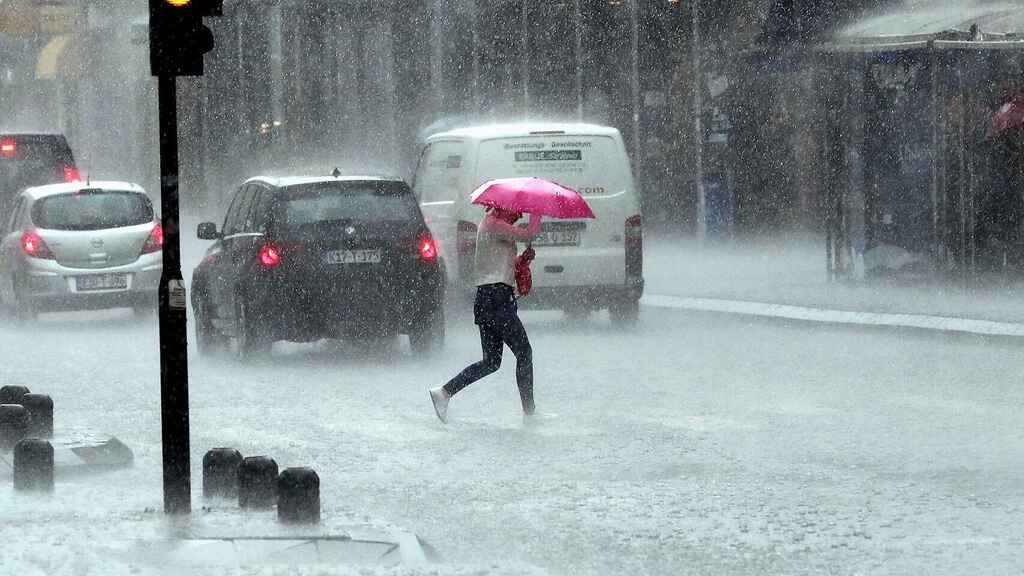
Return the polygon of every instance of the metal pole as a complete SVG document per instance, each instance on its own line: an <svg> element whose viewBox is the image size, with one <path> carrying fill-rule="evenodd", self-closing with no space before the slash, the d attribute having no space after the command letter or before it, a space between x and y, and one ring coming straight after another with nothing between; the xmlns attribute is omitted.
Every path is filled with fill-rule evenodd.
<svg viewBox="0 0 1024 576"><path fill-rule="evenodd" d="M706 213L706 194L704 184L703 164L704 140L702 121L702 98L703 80L701 50L702 44L700 33L700 0L694 0L692 7L692 38L693 76L692 80L693 98L693 117L694 141L696 149L695 158L695 174L697 197L697 227L696 234L699 245L703 245L706 239L707 230Z"/></svg>
<svg viewBox="0 0 1024 576"><path fill-rule="evenodd" d="M583 90L582 86L583 82L582 69L583 65L582 54L582 19L581 0L575 0L574 4L575 18L575 85L577 105L577 121L582 121L583 117Z"/></svg>
<svg viewBox="0 0 1024 576"><path fill-rule="evenodd" d="M931 257L934 264L938 265L940 258L941 247L939 231L939 184L938 167L940 156L940 127L939 120L940 110L939 87L939 57L938 52L933 46L929 55L930 77L930 128L931 144L929 152L930 174L930 184L929 188L931 205Z"/></svg>
<svg viewBox="0 0 1024 576"><path fill-rule="evenodd" d="M640 89L639 82L638 9L637 0L630 0L631 36L631 60L632 72L631 76L632 106L633 110L632 115L633 148L635 172L642 185L642 148L640 140Z"/></svg>
<svg viewBox="0 0 1024 576"><path fill-rule="evenodd" d="M165 512L175 514L190 513L190 463L186 312L186 298L181 269L180 254L178 177L178 146L176 99L176 80L174 76L158 76L162 226L164 234L163 257L163 271L159 287L159 316L161 391L161 408L164 504Z"/></svg>
<svg viewBox="0 0 1024 576"><path fill-rule="evenodd" d="M482 100L480 88L480 59L479 16L479 6L477 0L473 0L472 5L472 50L473 54L472 67L473 112L472 117L478 118L482 110Z"/></svg>
<svg viewBox="0 0 1024 576"><path fill-rule="evenodd" d="M523 118L528 117L530 96L529 89L529 53L528 55L529 37L528 0L521 0L521 55L523 98Z"/></svg>
<svg viewBox="0 0 1024 576"><path fill-rule="evenodd" d="M442 38L445 32L441 27L448 22L442 0L435 0L429 3L430 9L429 19L430 27L430 53L431 83L434 107L445 115L448 111L445 106L444 89L445 80L444 71L441 63L444 56L444 50L442 44Z"/></svg>
<svg viewBox="0 0 1024 576"><path fill-rule="evenodd" d="M969 283L967 232L967 191L966 180L967 176L966 159L965 95L964 88L962 55L958 54L957 68L959 97L958 124L958 175L959 197L959 261L961 269L961 277L965 288Z"/></svg>

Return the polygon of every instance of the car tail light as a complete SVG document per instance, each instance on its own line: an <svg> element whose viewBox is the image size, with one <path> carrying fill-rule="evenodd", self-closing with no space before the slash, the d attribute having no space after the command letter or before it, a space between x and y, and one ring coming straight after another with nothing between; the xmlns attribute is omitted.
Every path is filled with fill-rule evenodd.
<svg viewBox="0 0 1024 576"><path fill-rule="evenodd" d="M5 158L14 158L17 152L17 144L15 140L11 138L6 138L4 139L0 139L0 157Z"/></svg>
<svg viewBox="0 0 1024 576"><path fill-rule="evenodd" d="M64 178L65 182L78 182L82 180L81 175L78 169L72 166L64 166L63 169Z"/></svg>
<svg viewBox="0 0 1024 576"><path fill-rule="evenodd" d="M643 243L642 220L641 215L635 215L625 220L625 229L624 233L625 243L625 263L626 275L630 277L638 277L642 276L643 268Z"/></svg>
<svg viewBox="0 0 1024 576"><path fill-rule="evenodd" d="M278 246L272 243L266 243L260 249L258 255L258 261L260 266L264 269L273 269L279 267L281 263L281 251Z"/></svg>
<svg viewBox="0 0 1024 576"><path fill-rule="evenodd" d="M35 232L24 232L21 238L21 246L24 253L28 256L40 259L55 259L55 256L41 237Z"/></svg>
<svg viewBox="0 0 1024 576"><path fill-rule="evenodd" d="M421 236L418 242L418 252L421 259L426 262L431 263L437 260L438 254L437 246L432 236L428 233Z"/></svg>
<svg viewBox="0 0 1024 576"><path fill-rule="evenodd" d="M151 231L142 249L142 253L144 254L156 252L162 250L164 243L164 236L162 227L160 223L155 223L154 227Z"/></svg>
<svg viewBox="0 0 1024 576"><path fill-rule="evenodd" d="M459 267L460 277L467 278L470 276L476 251L477 227L474 223L467 221L459 221L457 227L457 253L459 261Z"/></svg>

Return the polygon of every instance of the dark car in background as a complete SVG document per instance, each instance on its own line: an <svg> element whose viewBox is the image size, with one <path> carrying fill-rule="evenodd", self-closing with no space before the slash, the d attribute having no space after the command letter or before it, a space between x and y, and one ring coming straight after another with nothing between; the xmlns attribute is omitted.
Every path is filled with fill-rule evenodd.
<svg viewBox="0 0 1024 576"><path fill-rule="evenodd" d="M81 179L71 150L64 136L59 134L9 133L0 133L0 220L4 220L9 215L15 195L23 188L65 182L73 182Z"/></svg>
<svg viewBox="0 0 1024 576"><path fill-rule="evenodd" d="M407 333L414 353L426 354L443 345L445 333L444 300L446 271L409 185L398 179L357 177L259 178L249 180L235 192L220 231L213 223L199 224L198 238L215 241L192 276L192 300L199 353L209 353L235 339L238 353L243 357L267 351L274 341L312 341L324 338L392 338L400 333Z"/></svg>

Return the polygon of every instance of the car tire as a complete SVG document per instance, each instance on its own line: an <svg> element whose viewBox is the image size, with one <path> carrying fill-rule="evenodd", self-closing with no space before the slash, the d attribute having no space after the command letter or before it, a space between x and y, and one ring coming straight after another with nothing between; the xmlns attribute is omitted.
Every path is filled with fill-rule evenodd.
<svg viewBox="0 0 1024 576"><path fill-rule="evenodd" d="M432 311L426 314L412 326L409 335L410 347L415 355L424 356L432 354L443 348L446 332L445 313L444 306L438 306Z"/></svg>
<svg viewBox="0 0 1024 576"><path fill-rule="evenodd" d="M0 293L0 318L7 320L14 320L16 316L16 309L13 300L9 302L5 300L2 293ZM13 298L13 293L10 297Z"/></svg>
<svg viewBox="0 0 1024 576"><path fill-rule="evenodd" d="M197 350L199 355L205 357L213 356L226 348L227 340L223 335L218 332L211 322L210 317L204 306L200 305L194 306L195 314L195 329Z"/></svg>
<svg viewBox="0 0 1024 576"><path fill-rule="evenodd" d="M639 299L631 298L614 301L609 308L609 315L612 322L615 326L627 327L635 325L637 323L639 315Z"/></svg>
<svg viewBox="0 0 1024 576"><path fill-rule="evenodd" d="M25 293L24 280L15 275L13 279L14 297L13 315L17 322L22 323L29 323L35 320L37 316L37 310Z"/></svg>
<svg viewBox="0 0 1024 576"><path fill-rule="evenodd" d="M247 359L269 351L272 343L261 330L258 320L252 317L249 311L250 306L244 297L239 297L235 319L236 323L236 332L237 353L240 358Z"/></svg>
<svg viewBox="0 0 1024 576"><path fill-rule="evenodd" d="M563 309L563 311L566 317L571 323L582 323L588 320L593 310L589 307L577 306L568 306Z"/></svg>

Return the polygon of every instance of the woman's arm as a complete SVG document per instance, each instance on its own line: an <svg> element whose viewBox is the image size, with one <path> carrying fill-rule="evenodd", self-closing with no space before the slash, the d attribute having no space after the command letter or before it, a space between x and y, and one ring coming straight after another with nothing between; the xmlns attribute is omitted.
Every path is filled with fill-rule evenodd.
<svg viewBox="0 0 1024 576"><path fill-rule="evenodd" d="M485 218L482 224L482 229L487 232L508 240L526 242L532 241L539 235L540 231L542 215L536 214L531 214L529 224L525 229L515 225L510 224L496 217L489 215Z"/></svg>

